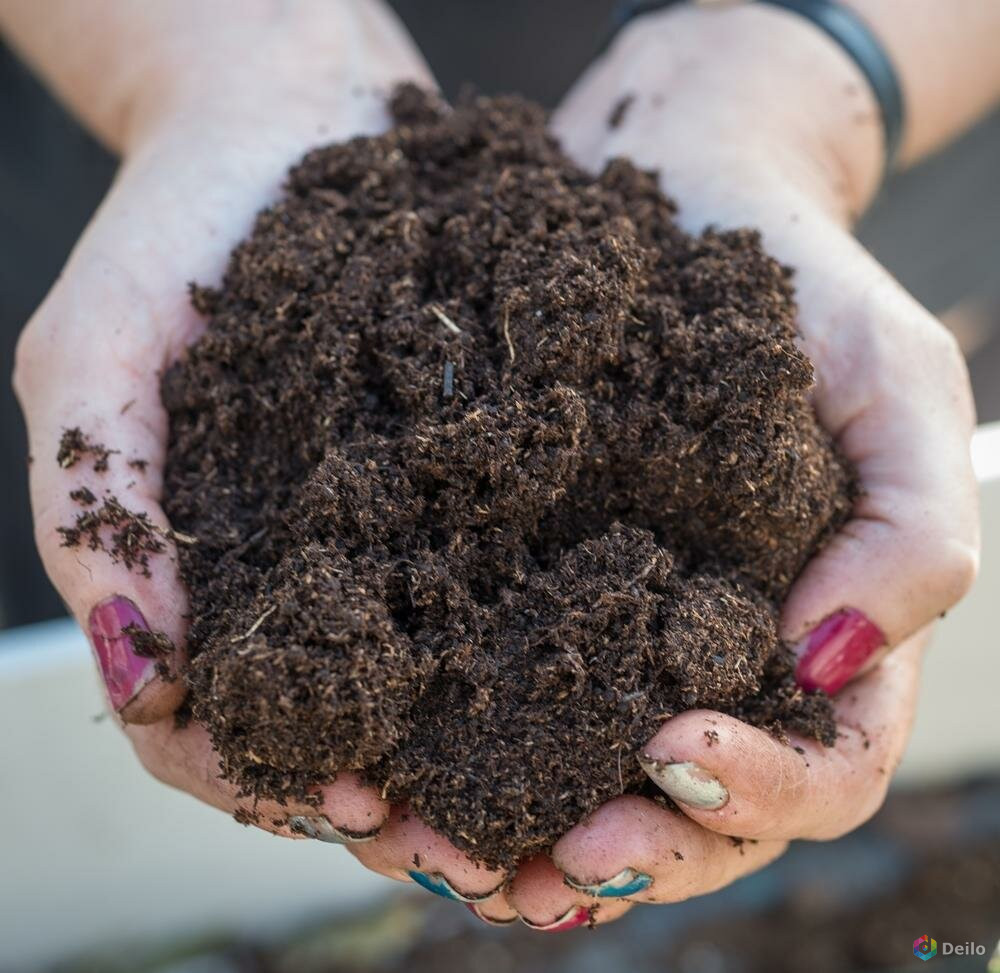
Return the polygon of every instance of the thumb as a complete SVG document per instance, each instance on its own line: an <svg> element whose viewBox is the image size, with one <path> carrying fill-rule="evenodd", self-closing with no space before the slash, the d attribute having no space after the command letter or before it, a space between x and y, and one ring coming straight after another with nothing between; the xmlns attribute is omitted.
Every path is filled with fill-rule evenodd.
<svg viewBox="0 0 1000 973"><path fill-rule="evenodd" d="M175 541L159 502L167 420L159 400L158 368L164 357L141 301L114 270L99 260L86 265L84 270L66 274L26 328L18 347L14 386L26 418L31 455L30 486L37 544L48 575L90 640L113 709L126 723L151 723L174 711L186 692L180 672L186 598L177 574Z"/></svg>

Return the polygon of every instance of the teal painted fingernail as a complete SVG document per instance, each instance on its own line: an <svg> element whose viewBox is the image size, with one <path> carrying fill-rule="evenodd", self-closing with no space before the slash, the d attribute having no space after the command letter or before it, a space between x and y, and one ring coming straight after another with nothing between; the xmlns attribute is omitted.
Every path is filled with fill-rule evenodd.
<svg viewBox="0 0 1000 973"><path fill-rule="evenodd" d="M427 873L416 870L409 870L407 874L417 884L432 893L451 900L468 904L482 902L494 896L501 886L488 892L477 894L469 894L460 892L440 873Z"/></svg>
<svg viewBox="0 0 1000 973"><path fill-rule="evenodd" d="M568 876L564 876L564 880L567 885L576 890L597 898L609 898L629 896L648 889L653 884L653 878L648 874L627 867L612 877L599 883L582 883Z"/></svg>

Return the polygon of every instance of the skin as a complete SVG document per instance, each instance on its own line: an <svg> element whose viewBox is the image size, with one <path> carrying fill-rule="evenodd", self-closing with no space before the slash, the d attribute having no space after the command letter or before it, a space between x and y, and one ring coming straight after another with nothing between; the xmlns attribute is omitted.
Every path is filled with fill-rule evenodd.
<svg viewBox="0 0 1000 973"><path fill-rule="evenodd" d="M832 839L854 829L878 810L903 752L914 714L921 656L933 620L963 595L975 576L978 548L976 492L967 449L975 417L964 364L952 337L850 237L850 223L875 191L881 163L880 129L870 95L842 54L798 19L763 7L729 12L726 19L686 8L649 19L627 31L604 60L592 68L569 95L553 123L570 151L592 169L621 154L659 172L679 204L681 224L693 232L707 225L761 227L766 250L794 268L803 344L817 368L814 402L818 415L859 471L865 492L844 530L807 566L783 608L782 635L795 644L824 617L849 606L877 621L894 653L879 653L835 702L840 735L834 749L793 737L802 755L763 732L720 714L696 710L671 719L645 748L650 755L664 761L693 761L724 783L731 797L722 810L706 811L681 805L682 816L640 798L622 797L604 806L555 844L552 872L515 876L508 894L509 905L532 918L574 902L595 901L563 884L562 873L584 883L601 882L628 867L652 876L652 885L627 900L668 903L714 890L770 862L793 838ZM619 128L609 131L604 121L623 95L641 91ZM699 61L694 51L728 46L733 56ZM731 140L745 117L761 117L753 133ZM735 848L728 835L760 842ZM791 78L799 87L796 98L784 94ZM772 118L760 106L776 106Z"/></svg>
<svg viewBox="0 0 1000 973"><path fill-rule="evenodd" d="M875 813L901 755L913 715L921 654L931 621L963 595L975 574L978 546L975 490L967 450L974 419L965 367L953 340L850 236L849 225L874 193L881 165L880 131L872 99L855 67L812 28L791 15L758 6L721 13L679 8L632 25L576 85L553 121L569 152L588 167L620 154L661 171L686 227L757 225L770 252L795 268L804 346L817 365L816 412L860 471L865 491L852 520L804 572L784 609L783 635L795 643L831 612L851 606L875 621L896 651L876 657L836 701L841 736L833 750L795 739L803 754L731 718L699 710L671 719L646 747L651 758L696 762L726 785L730 801L720 810L669 810L634 796L611 801L567 834L547 856L523 863L505 888L476 905L481 916L503 921L518 915L539 926L595 900L563 882L598 883L628 868L651 875L652 885L625 899L600 899L595 922L611 921L637 901L673 902L723 886L779 856L791 838L835 838ZM38 545L51 578L82 626L94 604L116 592L140 605L150 625L183 645L185 596L171 558L153 558L149 580L88 552L63 549L54 528L71 522L77 509L66 494L79 485L110 491L166 528L159 502L167 428L156 377L204 327L188 304L186 283L218 281L231 247L248 233L255 212L275 199L284 172L309 146L386 127L381 100L370 92L407 77L432 85L428 70L396 22L376 2L243 3L177 3L136 7L105 0L86 6L53 0L40 20L35 3L2 0L0 14L13 41L124 161L114 185L19 344L15 384L27 421L32 455L31 490ZM360 833L382 825L376 839L348 847L367 867L404 882L417 854L424 872L441 874L465 895L486 895L507 876L478 867L416 819L345 774L317 794L319 808L259 806L258 826L292 838L288 815L324 813L337 828ZM954 39L956 113L912 66L926 53L876 0L863 10L891 42L915 111L903 157L911 159L947 138L1000 94L1000 76L979 36L1000 29L996 5L964 0L966 34ZM178 731L169 716L181 701L182 684L156 678L118 714L142 764L157 778L231 814L244 804L224 780L206 733L195 725ZM115 461L104 476L55 466L60 433L69 424L149 464L144 476ZM622 95L640 93L619 129L609 130L605 121ZM737 848L728 835L754 839Z"/></svg>

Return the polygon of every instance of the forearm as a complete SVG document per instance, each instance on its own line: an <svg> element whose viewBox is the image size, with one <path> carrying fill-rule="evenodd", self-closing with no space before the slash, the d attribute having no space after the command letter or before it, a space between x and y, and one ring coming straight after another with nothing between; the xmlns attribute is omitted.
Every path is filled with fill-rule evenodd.
<svg viewBox="0 0 1000 973"><path fill-rule="evenodd" d="M992 0L853 0L846 1L864 19L884 44L900 76L907 109L906 127L899 161L906 165L949 141L988 110L1000 97L1000 2Z"/></svg>
<svg viewBox="0 0 1000 973"><path fill-rule="evenodd" d="M381 0L294 0L285 4L259 0L171 0L162 3L133 0L0 0L0 26L14 46L61 98L104 142L122 152L149 121L208 99L221 102L250 88L316 99L319 92L353 80L390 83L398 77L416 77L426 82L430 77L409 38Z"/></svg>

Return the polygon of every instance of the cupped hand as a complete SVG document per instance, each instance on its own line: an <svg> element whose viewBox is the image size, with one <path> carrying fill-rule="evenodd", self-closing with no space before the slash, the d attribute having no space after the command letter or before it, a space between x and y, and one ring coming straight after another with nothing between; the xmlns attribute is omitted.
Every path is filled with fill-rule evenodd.
<svg viewBox="0 0 1000 973"><path fill-rule="evenodd" d="M220 775L219 761L206 732L194 723L179 728L172 715L184 697L183 666L186 600L173 555L174 540L160 504L168 425L159 390L162 370L180 355L204 325L190 306L188 284L218 282L232 247L249 232L255 214L275 199L287 168L312 146L386 128L385 95L396 81L410 79L432 86L427 70L395 23L371 4L357 5L357 16L344 4L329 6L334 22L288 26L280 19L256 27L227 24L219 38L166 44L159 71L149 73L152 92L137 92L122 136L124 161L112 187L49 295L25 328L18 350L15 384L29 431L31 496L38 546L50 577L75 618L90 635L111 703L144 766L157 778L262 829L290 837L313 837L365 850L365 861L394 878L422 881L443 894L479 898L497 887L504 875L478 869L448 844L345 772L315 794L315 804L283 805L244 797ZM148 558L148 576L97 549L64 547L58 528L72 525L80 512L98 510L108 497L148 519L166 551ZM93 453L56 462L63 432L74 427L112 451L105 471L95 470ZM151 659L134 651L140 640L134 627L165 635L178 650L167 659ZM84 486L97 498L86 506L69 496ZM111 546L110 528L103 529L104 544Z"/></svg>
<svg viewBox="0 0 1000 973"><path fill-rule="evenodd" d="M859 825L878 809L906 743L916 700L921 655L932 622L963 596L974 578L978 553L977 501L968 449L975 416L964 362L954 340L851 236L848 226L877 183L881 149L879 123L862 80L837 48L799 17L756 5L718 13L684 9L640 19L580 81L557 114L553 124L571 155L594 171L617 155L659 172L686 230L758 226L766 250L794 269L803 346L816 365L814 404L820 420L858 471L862 490L851 519L803 571L784 605L780 632L797 649L799 684L834 695L839 737L833 749L795 736L786 743L718 712L692 711L671 719L646 746L640 762L654 783L673 799L679 812L629 795L606 804L557 843L550 858L538 858L516 873L507 900L521 915L538 923L596 903L596 922L618 917L633 902L672 902L716 889L778 857L792 838L832 839Z"/></svg>

